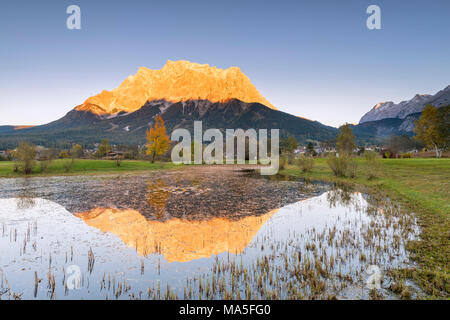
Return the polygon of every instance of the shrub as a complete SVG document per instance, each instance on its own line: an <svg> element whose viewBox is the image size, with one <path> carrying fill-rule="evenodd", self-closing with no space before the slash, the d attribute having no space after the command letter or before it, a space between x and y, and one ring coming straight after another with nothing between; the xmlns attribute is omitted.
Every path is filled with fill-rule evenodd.
<svg viewBox="0 0 450 320"><path fill-rule="evenodd" d="M356 177L358 164L354 158L347 154L343 154L338 157L332 153L327 159L327 163L335 176L344 177L348 176L352 178Z"/></svg>
<svg viewBox="0 0 450 320"><path fill-rule="evenodd" d="M116 167L121 167L121 163L123 158L122 156L118 156L115 160Z"/></svg>
<svg viewBox="0 0 450 320"><path fill-rule="evenodd" d="M291 153L290 152L287 156L287 163L290 165L294 164L295 160L295 158L293 154Z"/></svg>
<svg viewBox="0 0 450 320"><path fill-rule="evenodd" d="M39 162L40 164L41 173L43 173L47 172L48 168L53 160L54 154L53 150L46 150L42 153L41 154L41 158Z"/></svg>
<svg viewBox="0 0 450 320"><path fill-rule="evenodd" d="M342 156L338 157L334 154L332 154L327 158L327 163L335 176L341 177L345 177L347 171L348 161L348 157L346 156L340 155Z"/></svg>
<svg viewBox="0 0 450 320"><path fill-rule="evenodd" d="M49 160L42 160L38 163L40 164L40 169L41 173L43 173L47 172L49 166L51 161Z"/></svg>
<svg viewBox="0 0 450 320"><path fill-rule="evenodd" d="M288 163L288 157L285 155L280 155L279 162L279 168L280 170L285 169Z"/></svg>
<svg viewBox="0 0 450 320"><path fill-rule="evenodd" d="M398 156L395 153L388 149L383 149L381 152L383 158L395 158Z"/></svg>
<svg viewBox="0 0 450 320"><path fill-rule="evenodd" d="M75 161L74 162L74 158L70 158L72 159L64 159L62 160L62 164L65 169L66 174L67 173L71 172L73 165Z"/></svg>
<svg viewBox="0 0 450 320"><path fill-rule="evenodd" d="M403 153L402 155L401 153L401 158L412 158L412 153Z"/></svg>
<svg viewBox="0 0 450 320"><path fill-rule="evenodd" d="M371 151L367 151L363 154L366 160L367 166L367 174L369 179L373 179L379 177L382 170L382 164L376 152Z"/></svg>
<svg viewBox="0 0 450 320"><path fill-rule="evenodd" d="M66 151L61 151L58 156L58 158L62 159L66 159L70 158L70 154Z"/></svg>
<svg viewBox="0 0 450 320"><path fill-rule="evenodd" d="M304 172L309 172L313 169L314 165L314 160L312 157L308 157L303 155L301 156L295 160L295 164Z"/></svg>
<svg viewBox="0 0 450 320"><path fill-rule="evenodd" d="M35 145L27 143L28 142L21 142L15 152L14 151L14 156L18 162L17 167L19 171L19 169L22 171L27 175L32 173L32 170L35 164L35 160L37 152L36 147Z"/></svg>
<svg viewBox="0 0 450 320"><path fill-rule="evenodd" d="M358 164L355 158L351 157L348 157L347 161L348 161L347 167L347 171L346 174L351 178L355 178L357 174L357 170Z"/></svg>

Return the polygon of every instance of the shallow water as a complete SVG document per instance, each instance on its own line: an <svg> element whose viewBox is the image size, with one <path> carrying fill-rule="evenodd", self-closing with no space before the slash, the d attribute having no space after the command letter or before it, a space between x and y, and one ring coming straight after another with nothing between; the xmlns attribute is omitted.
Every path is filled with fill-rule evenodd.
<svg viewBox="0 0 450 320"><path fill-rule="evenodd" d="M360 193L338 189L322 184L276 179L269 180L235 171L210 167L150 174L94 177L66 177L0 180L0 297L4 299L20 298L25 299L141 299L200 298L205 299L242 298L252 299L351 298L368 298L371 288L376 288L386 298L395 298L387 289L391 281L385 274L389 269L411 265L405 246L407 241L418 237L419 230L414 217L386 199L374 199Z"/></svg>

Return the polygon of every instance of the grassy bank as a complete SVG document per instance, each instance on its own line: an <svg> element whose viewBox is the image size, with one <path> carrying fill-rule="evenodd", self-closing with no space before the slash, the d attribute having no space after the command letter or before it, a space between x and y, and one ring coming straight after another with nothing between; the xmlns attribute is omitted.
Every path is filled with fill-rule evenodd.
<svg viewBox="0 0 450 320"><path fill-rule="evenodd" d="M380 178L369 180L366 173L367 167L365 160L359 159L357 178L340 178L334 177L326 162L326 159L315 159L315 166L312 172L304 173L294 166L287 166L281 173L305 178L314 179L358 187L366 191L390 197L398 201L409 210L416 213L422 230L420 241L411 241L408 246L413 258L418 264L418 268L411 270L401 270L395 275L404 279L409 278L417 282L430 297L450 297L450 183L450 159L382 159L383 171Z"/></svg>
<svg viewBox="0 0 450 320"><path fill-rule="evenodd" d="M69 160L56 160L51 162L46 172L42 173L38 163L33 169L32 177L37 176L67 175L92 174L101 174L118 173L154 170L169 169L179 167L170 162L160 162L152 163L148 161L128 160L122 161L119 168L114 160L95 160L76 159L69 173L67 172L63 162ZM25 177L24 173L14 172L14 162L0 162L0 177L14 178L15 177Z"/></svg>

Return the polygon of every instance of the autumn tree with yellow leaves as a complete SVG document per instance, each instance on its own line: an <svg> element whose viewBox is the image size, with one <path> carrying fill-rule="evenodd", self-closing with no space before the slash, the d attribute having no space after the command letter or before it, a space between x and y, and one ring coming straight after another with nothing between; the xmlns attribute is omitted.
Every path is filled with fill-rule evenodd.
<svg viewBox="0 0 450 320"><path fill-rule="evenodd" d="M161 155L167 151L170 147L170 139L167 134L164 122L161 116L159 114L155 119L154 126L150 127L150 129L146 132L147 136L147 140L146 147L147 149L146 154L151 156L151 162L154 163L156 155Z"/></svg>
<svg viewBox="0 0 450 320"><path fill-rule="evenodd" d="M415 121L415 130L416 135L415 139L424 142L428 148L434 149L436 154L436 158L440 158L442 156L442 152L446 150L450 144L450 105L444 106L440 108L436 108L431 105L427 105L423 110L420 118Z"/></svg>

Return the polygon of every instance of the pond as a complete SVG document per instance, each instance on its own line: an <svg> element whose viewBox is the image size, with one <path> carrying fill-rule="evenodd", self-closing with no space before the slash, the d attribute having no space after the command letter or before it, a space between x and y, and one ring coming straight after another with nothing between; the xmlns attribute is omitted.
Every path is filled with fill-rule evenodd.
<svg viewBox="0 0 450 320"><path fill-rule="evenodd" d="M388 289L391 281L386 271L413 265L405 248L408 241L419 238L419 230L415 217L387 199L381 199L324 184L280 177L264 178L232 166L212 166L169 171L101 176L84 176L14 179L0 179L0 299L200 299L368 299L374 289L385 298L397 298Z"/></svg>

